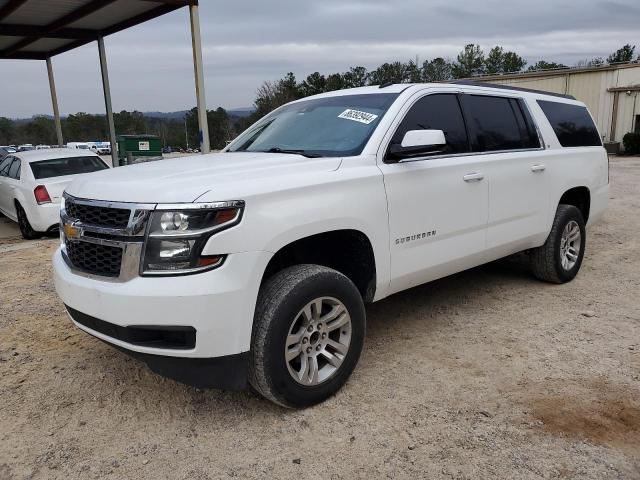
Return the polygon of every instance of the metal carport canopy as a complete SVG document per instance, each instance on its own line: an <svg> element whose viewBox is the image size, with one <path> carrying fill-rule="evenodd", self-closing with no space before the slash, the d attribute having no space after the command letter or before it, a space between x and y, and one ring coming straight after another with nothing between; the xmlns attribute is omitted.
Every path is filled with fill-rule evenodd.
<svg viewBox="0 0 640 480"><path fill-rule="evenodd" d="M46 60L48 69L54 114L59 143L63 144L51 61L51 57L71 50L94 41L98 42L105 100L115 166L117 162L107 65L103 37L148 21L186 6L190 8L191 29L198 113L200 126L201 150L204 154L210 150L206 114L198 6L198 0L0 0L0 59Z"/></svg>

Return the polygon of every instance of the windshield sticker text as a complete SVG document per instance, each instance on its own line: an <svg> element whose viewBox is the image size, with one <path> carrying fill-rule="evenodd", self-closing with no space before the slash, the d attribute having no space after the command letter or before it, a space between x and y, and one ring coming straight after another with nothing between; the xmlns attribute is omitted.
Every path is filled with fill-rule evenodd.
<svg viewBox="0 0 640 480"><path fill-rule="evenodd" d="M338 116L339 118L356 121L357 122L363 123L368 125L377 119L378 115L367 112L350 109L347 109Z"/></svg>

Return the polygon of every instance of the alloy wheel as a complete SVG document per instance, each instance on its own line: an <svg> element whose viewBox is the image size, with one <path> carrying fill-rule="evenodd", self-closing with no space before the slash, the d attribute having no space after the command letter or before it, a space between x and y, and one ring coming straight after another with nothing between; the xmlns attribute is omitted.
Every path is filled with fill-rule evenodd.
<svg viewBox="0 0 640 480"><path fill-rule="evenodd" d="M342 302L332 297L320 297L311 301L296 315L291 324L285 344L285 359L289 373L296 382L305 386L316 386L330 379L338 370L342 364L349 350L352 330L351 320L348 310Z"/></svg>
<svg viewBox="0 0 640 480"><path fill-rule="evenodd" d="M576 265L579 257L581 246L581 231L577 221L571 220L565 227L563 231L560 243L560 256L563 269L570 270Z"/></svg>

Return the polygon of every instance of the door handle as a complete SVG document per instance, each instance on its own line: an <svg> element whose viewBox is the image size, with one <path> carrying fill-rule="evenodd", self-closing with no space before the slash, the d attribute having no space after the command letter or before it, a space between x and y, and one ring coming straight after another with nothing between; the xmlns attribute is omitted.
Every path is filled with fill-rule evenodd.
<svg viewBox="0 0 640 480"><path fill-rule="evenodd" d="M546 168L546 166L542 164L537 164L532 166L531 167L531 171L534 172L541 172L545 170Z"/></svg>
<svg viewBox="0 0 640 480"><path fill-rule="evenodd" d="M484 176L482 173L470 173L463 176L463 180L466 182L477 182L483 180Z"/></svg>

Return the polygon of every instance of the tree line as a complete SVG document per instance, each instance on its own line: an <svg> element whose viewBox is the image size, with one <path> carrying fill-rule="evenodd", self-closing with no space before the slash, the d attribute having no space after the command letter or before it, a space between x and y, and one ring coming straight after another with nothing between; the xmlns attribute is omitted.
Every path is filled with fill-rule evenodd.
<svg viewBox="0 0 640 480"><path fill-rule="evenodd" d="M163 146L170 146L174 148L199 148L199 131L196 107L186 113L184 119L162 118L145 115L138 111L123 111L114 113L115 129L118 135L137 134L153 134L159 136ZM40 115L27 120L16 120L0 117L0 145L40 144L51 145L58 144L53 117ZM109 135L107 122L104 115L81 113L72 114L61 119L64 142L77 141L108 141ZM215 149L222 149L228 140L235 137L239 132L236 128L240 118L230 115L222 108L207 111L207 116L211 146Z"/></svg>
<svg viewBox="0 0 640 480"><path fill-rule="evenodd" d="M526 68L528 62L515 52L506 50L500 46L493 47L486 55L478 44L468 44L458 54L455 60L438 57L420 63L417 59L406 62L397 61L383 64L371 71L362 66L351 67L347 72L324 75L315 71L299 83L293 73L288 73L281 79L274 81L266 81L258 89L255 104L256 111L252 119L260 118L279 106L291 101L311 95L340 89L394 83L441 82L484 75L493 75L570 68L564 64L540 60ZM627 44L611 54L605 59L601 57L583 60L574 65L581 67L620 63L634 60L636 46Z"/></svg>
<svg viewBox="0 0 640 480"><path fill-rule="evenodd" d="M285 103L312 95L341 89L390 83L440 82L483 75L515 73L525 71L527 61L515 52L496 46L486 53L476 44L468 44L460 51L455 60L438 57L421 62L414 60L385 63L372 70L359 66L350 67L346 72L325 74L314 72L299 82L293 73L287 73L283 78L273 81L266 81L258 88L254 102L255 111L248 117L231 116L223 107L207 111L210 140L212 149L219 149L255 121ZM117 134L154 134L160 137L163 145L178 148L195 147L199 145L199 133L196 107L187 112L184 119L161 118L145 115L137 111L122 111L113 115ZM46 116L37 116L29 120L18 121L0 117L0 145L22 144L27 143L52 145L57 143L53 118ZM63 137L68 141L91 141L108 139L108 130L104 115L78 113L62 118ZM596 66L633 61L635 56L635 45L626 44L605 59L601 57L579 61L575 66ZM533 71L570 68L564 64L540 60L527 67L526 71Z"/></svg>

